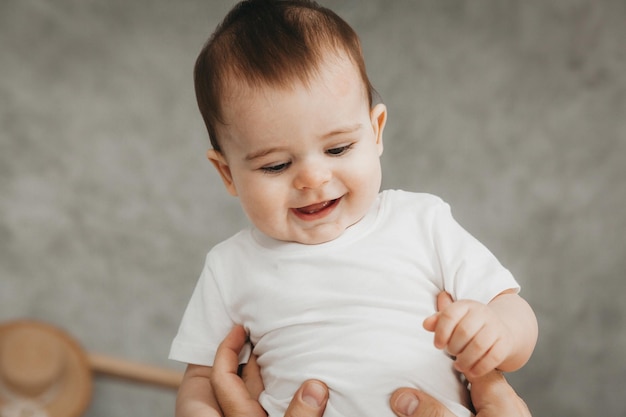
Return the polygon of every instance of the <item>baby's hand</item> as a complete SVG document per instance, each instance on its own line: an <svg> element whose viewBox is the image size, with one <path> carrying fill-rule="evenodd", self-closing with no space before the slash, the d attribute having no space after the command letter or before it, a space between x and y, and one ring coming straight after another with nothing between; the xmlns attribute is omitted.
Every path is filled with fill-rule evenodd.
<svg viewBox="0 0 626 417"><path fill-rule="evenodd" d="M425 329L435 333L434 341L435 347L446 350L449 354L456 356L455 367L458 371L463 373L470 379L480 377L497 368L509 355L513 349L513 338L510 330L489 306L472 300L459 300L441 308L439 312L425 319L423 324Z"/></svg>

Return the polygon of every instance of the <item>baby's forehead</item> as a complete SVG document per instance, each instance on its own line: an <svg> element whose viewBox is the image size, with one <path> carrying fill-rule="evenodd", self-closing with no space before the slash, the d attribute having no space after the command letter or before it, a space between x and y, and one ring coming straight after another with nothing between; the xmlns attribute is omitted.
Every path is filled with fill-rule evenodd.
<svg viewBox="0 0 626 417"><path fill-rule="evenodd" d="M247 81L235 78L229 79L229 87L222 98L222 120L216 127L221 138L223 147L234 137L262 137L264 132L277 131L290 126L294 131L305 125L310 125L313 120L320 129L325 129L327 124L336 124L348 117L353 120L355 112L359 114L364 110L369 114L369 99L366 87L356 66L349 60L327 62L307 79L295 78L289 82L275 83L262 82L254 85Z"/></svg>
<svg viewBox="0 0 626 417"><path fill-rule="evenodd" d="M357 64L353 61L347 53L343 52L332 51L323 55L318 61L310 65L306 71L294 72L285 72L279 77L265 77L260 74L243 74L233 71L226 74L222 81L222 95L221 99L222 105L232 104L240 100L246 100L253 96L270 94L274 92L283 94L292 93L301 88L310 90L324 88L337 88L329 83L328 73L341 74L345 80L341 85L346 87L351 86L362 89L367 99L367 87L366 80L363 80ZM350 80L357 80L357 83L347 82Z"/></svg>

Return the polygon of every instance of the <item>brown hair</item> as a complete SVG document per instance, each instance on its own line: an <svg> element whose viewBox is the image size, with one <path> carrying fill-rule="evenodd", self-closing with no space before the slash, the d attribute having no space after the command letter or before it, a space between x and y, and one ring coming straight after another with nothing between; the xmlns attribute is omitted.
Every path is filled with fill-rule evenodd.
<svg viewBox="0 0 626 417"><path fill-rule="evenodd" d="M328 50L347 54L357 67L366 89L367 97L371 107L374 91L368 78L358 36L348 24L332 11L308 0L246 0L239 3L230 11L205 44L196 61L194 72L195 89L198 105L208 131L212 146L216 150L220 150L216 130L217 123L224 123L222 112L222 100L229 81L242 81L253 87L264 86L287 87L298 81L306 84L315 73Z"/></svg>

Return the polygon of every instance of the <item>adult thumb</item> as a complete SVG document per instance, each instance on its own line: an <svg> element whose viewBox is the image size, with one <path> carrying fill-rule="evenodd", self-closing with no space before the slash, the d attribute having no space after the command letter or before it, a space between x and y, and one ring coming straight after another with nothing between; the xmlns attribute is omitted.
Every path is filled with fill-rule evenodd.
<svg viewBox="0 0 626 417"><path fill-rule="evenodd" d="M328 388L322 382L314 380L309 380L304 382L293 397L291 402L284 416L287 417L321 417L324 412L328 398Z"/></svg>
<svg viewBox="0 0 626 417"><path fill-rule="evenodd" d="M393 393L390 401L391 407L395 414L399 417L454 417L456 416L442 404L434 398L424 392L408 388L401 388Z"/></svg>

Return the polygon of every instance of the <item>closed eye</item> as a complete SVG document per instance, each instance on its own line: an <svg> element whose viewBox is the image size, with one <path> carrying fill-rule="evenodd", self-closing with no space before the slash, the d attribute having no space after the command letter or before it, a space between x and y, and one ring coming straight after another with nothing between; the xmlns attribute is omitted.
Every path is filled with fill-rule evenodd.
<svg viewBox="0 0 626 417"><path fill-rule="evenodd" d="M264 173L272 174L281 172L288 168L291 164L291 162L287 162L283 163L267 166L260 168Z"/></svg>
<svg viewBox="0 0 626 417"><path fill-rule="evenodd" d="M327 149L326 153L332 156L339 156L344 154L350 150L353 146L354 145L352 142L351 144L343 146Z"/></svg>

